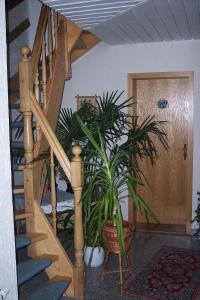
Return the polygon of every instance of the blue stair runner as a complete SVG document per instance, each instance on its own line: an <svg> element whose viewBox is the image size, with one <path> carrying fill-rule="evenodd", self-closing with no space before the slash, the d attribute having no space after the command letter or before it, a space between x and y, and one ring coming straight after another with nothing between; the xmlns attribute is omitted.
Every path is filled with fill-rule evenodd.
<svg viewBox="0 0 200 300"><path fill-rule="evenodd" d="M17 268L18 286L19 286L29 280L49 267L52 263L50 259L31 259L17 264ZM39 289L29 297L28 296L27 300L60 300L69 285L68 281L57 281L59 282L50 283L44 287ZM24 237L16 237L16 250L22 249L22 248L26 247L31 244L31 239ZM11 148L16 149L23 150L24 148L23 142L11 142ZM23 122L11 122L11 128L23 128L24 125ZM10 109L19 109L20 107L19 103L15 103L10 105ZM13 171L17 171L19 165L15 163L11 165ZM16 89L8 92L13 93L18 92Z"/></svg>
<svg viewBox="0 0 200 300"><path fill-rule="evenodd" d="M9 105L9 108L12 109L18 109L16 110L20 109L20 104L18 103L13 103Z"/></svg>
<svg viewBox="0 0 200 300"><path fill-rule="evenodd" d="M24 262L18 263L17 266L18 286L24 283L46 269L48 267L52 264L50 259L31 259ZM56 281L58 282L51 283L39 289L29 297L28 296L27 300L59 300L63 295L66 289L68 288L69 284L67 281ZM18 250L27 246L31 244L31 239L26 237L16 237L16 250Z"/></svg>
<svg viewBox="0 0 200 300"><path fill-rule="evenodd" d="M14 93L19 93L19 89L17 88L8 88L8 92L9 94Z"/></svg>
<svg viewBox="0 0 200 300"><path fill-rule="evenodd" d="M24 147L24 146L23 142L11 142L11 148L14 149L23 149Z"/></svg>
<svg viewBox="0 0 200 300"><path fill-rule="evenodd" d="M20 171L22 170L19 170L19 166L23 164L21 164L13 163L12 166L12 171Z"/></svg>
<svg viewBox="0 0 200 300"><path fill-rule="evenodd" d="M24 127L24 123L22 122L11 122L10 125L11 128L23 128Z"/></svg>
<svg viewBox="0 0 200 300"><path fill-rule="evenodd" d="M59 282L49 284L49 285L45 287L40 289L34 294L30 297L29 296L27 300L57 300L61 298L67 288L68 288L69 284L66 282L59 281Z"/></svg>
<svg viewBox="0 0 200 300"><path fill-rule="evenodd" d="M21 263L19 263L18 262L17 267L18 285L20 285L27 281L44 270L51 265L51 260L47 259L32 259Z"/></svg>
<svg viewBox="0 0 200 300"><path fill-rule="evenodd" d="M16 237L16 250L18 250L27 246L30 244L31 244L31 239L23 237Z"/></svg>

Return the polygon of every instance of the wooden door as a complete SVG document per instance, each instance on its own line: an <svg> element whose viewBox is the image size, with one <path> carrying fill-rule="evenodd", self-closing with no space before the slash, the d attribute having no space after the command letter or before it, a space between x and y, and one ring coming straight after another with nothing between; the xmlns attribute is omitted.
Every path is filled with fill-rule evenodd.
<svg viewBox="0 0 200 300"><path fill-rule="evenodd" d="M183 72L181 73L168 73L134 74L129 74L129 94L136 97L137 103L134 113L141 117L142 120L151 114L158 120L168 121L166 126L169 146L169 151L164 150L163 146L157 141L155 141L159 156L156 164L153 168L151 164L143 161L140 164L149 185L145 184L145 187L138 187L138 192L149 205L158 218L161 224L172 225L181 225L184 232L190 233L191 229L192 207L192 123L193 85L193 72ZM129 201L129 219L138 223L145 223L147 218L134 210L133 203Z"/></svg>

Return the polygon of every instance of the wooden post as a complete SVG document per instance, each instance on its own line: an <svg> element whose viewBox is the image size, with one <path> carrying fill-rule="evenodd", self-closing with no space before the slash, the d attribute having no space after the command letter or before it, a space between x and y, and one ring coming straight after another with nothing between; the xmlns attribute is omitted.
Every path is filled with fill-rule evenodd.
<svg viewBox="0 0 200 300"><path fill-rule="evenodd" d="M52 29L51 12L51 10L49 10L48 17L48 47L49 61L49 65L50 79L52 78L53 68L52 70L53 64L53 60L52 62L53 54L53 44Z"/></svg>
<svg viewBox="0 0 200 300"><path fill-rule="evenodd" d="M38 70L37 70L35 78L34 91L35 96L38 102L39 104L40 102L40 97L39 82L39 74ZM36 140L39 141L40 139L40 127L37 121L36 126Z"/></svg>
<svg viewBox="0 0 200 300"><path fill-rule="evenodd" d="M53 11L54 26L54 39L55 41L54 46L55 44L55 49L57 49L57 38L58 24L58 13L55 11Z"/></svg>
<svg viewBox="0 0 200 300"><path fill-rule="evenodd" d="M65 60L66 71L65 78L66 80L70 80L72 76L71 63L70 59L70 55L68 45L68 20L65 18L63 18L64 22L64 31L65 37L64 42Z"/></svg>
<svg viewBox="0 0 200 300"><path fill-rule="evenodd" d="M50 148L50 160L51 178L51 195L52 213L52 219L53 229L56 236L57 233L57 214L56 205L57 207L56 194L55 177L55 171L54 154L52 148Z"/></svg>
<svg viewBox="0 0 200 300"><path fill-rule="evenodd" d="M32 76L31 71L30 50L27 46L20 49L22 58L19 67L19 72L20 94L20 109L23 114L24 118L24 145L25 157L26 165L24 171L24 183L25 205L25 211L32 211L34 198L33 181L33 142L32 119L32 114L30 106L30 100L31 80ZM27 230L31 229L29 226L31 223L31 219L29 223L27 219Z"/></svg>
<svg viewBox="0 0 200 300"><path fill-rule="evenodd" d="M74 193L74 206L75 216L74 221L75 219L74 228L74 243L75 255L74 278L74 288L75 298L82 299L84 298L85 290L85 277L83 257L83 253L84 239L83 235L82 212L82 204L81 199L83 184L83 163L80 155L82 151L80 146L73 146L72 151L74 156L71 163L71 182Z"/></svg>
<svg viewBox="0 0 200 300"><path fill-rule="evenodd" d="M46 109L47 105L47 90L46 92L47 86L47 75L46 58L46 46L45 37L43 38L42 49L42 79L43 95L43 99L44 109Z"/></svg>

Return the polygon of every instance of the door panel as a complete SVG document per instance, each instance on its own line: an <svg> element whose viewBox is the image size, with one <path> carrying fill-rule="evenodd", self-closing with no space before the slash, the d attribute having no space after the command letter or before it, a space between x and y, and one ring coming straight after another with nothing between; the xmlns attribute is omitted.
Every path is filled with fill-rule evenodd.
<svg viewBox="0 0 200 300"><path fill-rule="evenodd" d="M166 126L169 146L169 151L164 150L163 146L155 139L155 143L159 158L153 167L145 161L139 163L148 182L144 187L139 187L138 192L148 203L158 218L161 224L181 224L185 225L185 230L189 231L190 227L192 200L191 192L192 180L192 97L193 97L191 72L188 76L178 76L178 73L172 75L163 73L157 73L154 78L152 74L149 79L144 73L140 78L134 78L132 73L131 82L131 93L136 96L137 102L136 113L144 120L149 114L154 115L156 120L162 120L168 122ZM136 217L137 222L146 222L146 217L137 212ZM160 108L157 102L161 99L167 100L167 104L166 108ZM134 209L131 205L128 209Z"/></svg>

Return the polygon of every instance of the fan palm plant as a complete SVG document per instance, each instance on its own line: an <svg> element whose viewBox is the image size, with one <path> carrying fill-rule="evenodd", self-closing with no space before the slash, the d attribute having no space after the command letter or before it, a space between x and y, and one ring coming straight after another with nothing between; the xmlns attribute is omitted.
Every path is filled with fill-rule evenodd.
<svg viewBox="0 0 200 300"><path fill-rule="evenodd" d="M133 138L133 132L131 132L128 141L120 146L114 144L107 150L105 141L100 132L98 130L98 139L95 138L92 132L77 115L78 121L83 131L91 144L88 148L85 149L86 174L86 181L83 195L84 217L84 230L86 243L92 245L100 245L103 239L102 232L102 228L106 221L111 220L117 228L120 249L123 254L125 251L125 247L123 225L123 220L120 203L124 197L123 192L127 190L135 204L136 208L158 221L156 217L147 204L136 192L136 184L142 184L142 183L138 175L138 166L130 163L132 155L132 149L137 146L144 153L143 155L147 156L147 150L144 146L144 137L140 148L137 139L135 144L132 140L133 147L127 147L127 143ZM155 124L153 123L148 130L151 132L155 130ZM152 151L155 152L155 148L151 142ZM167 146L166 141L164 138L163 142L166 148ZM153 156L149 158L154 162L154 158ZM150 142L146 136L146 143ZM149 120L147 120L146 124L150 125ZM147 134L147 129L144 133Z"/></svg>
<svg viewBox="0 0 200 300"><path fill-rule="evenodd" d="M129 107L135 104L132 98L121 102L120 101L123 92L115 91L111 93L104 93L102 97L99 97L95 107L87 103L77 112L75 113L68 109L63 109L60 115L57 128L57 135L66 152L69 153L72 144L80 144L83 148L83 158L85 165L85 184L83 194L84 232L86 244L92 246L100 246L103 240L102 233L103 225L109 218L116 224L120 243L121 251L124 252L124 235L123 231L121 207L120 203L124 197L124 190L128 191L137 208L157 220L155 216L144 200L136 194L136 184L144 184L145 180L138 163L139 159L148 159L153 165L158 157L154 141L154 136L158 139L166 150L168 148L165 127L165 122L155 120L151 115L141 122L139 116L128 116L127 112Z"/></svg>

